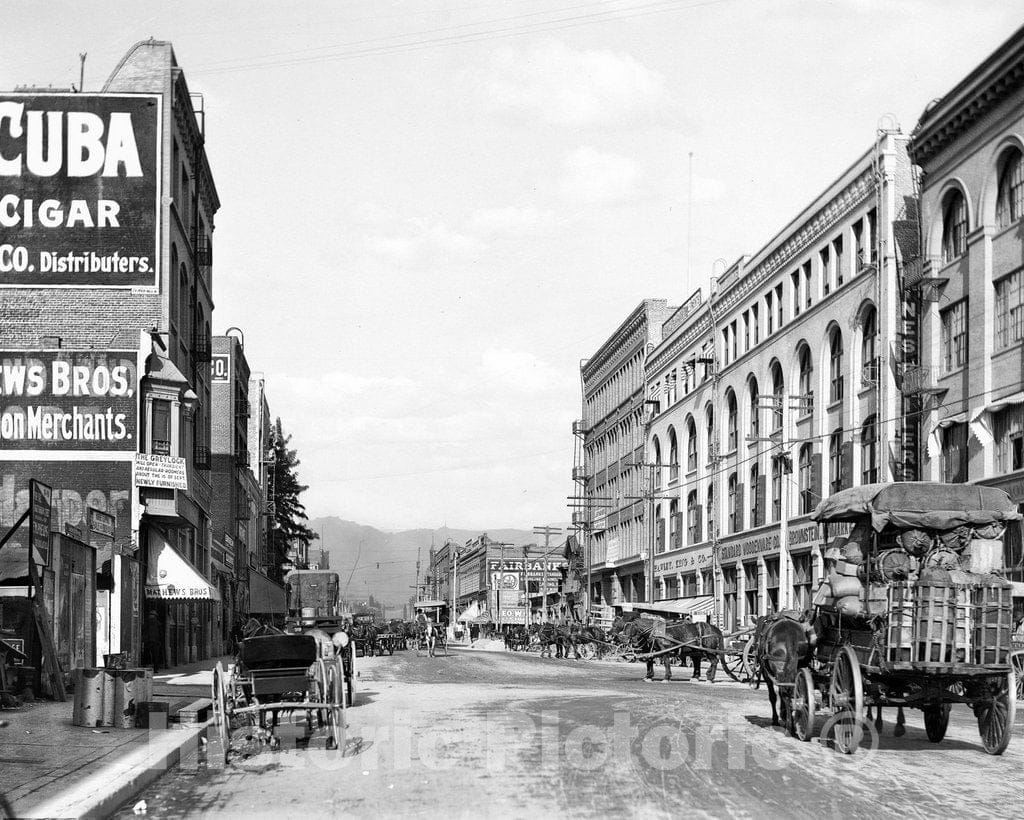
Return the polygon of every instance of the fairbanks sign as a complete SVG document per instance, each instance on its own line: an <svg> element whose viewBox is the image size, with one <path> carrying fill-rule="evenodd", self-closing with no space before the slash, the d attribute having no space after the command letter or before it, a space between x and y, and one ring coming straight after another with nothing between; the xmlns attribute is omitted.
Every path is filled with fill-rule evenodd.
<svg viewBox="0 0 1024 820"><path fill-rule="evenodd" d="M135 450L137 446L138 410L138 351L0 351L0 450Z"/></svg>
<svg viewBox="0 0 1024 820"><path fill-rule="evenodd" d="M161 96L155 95L24 94L0 94L0 284L8 286L152 287L158 283L159 244Z"/></svg>

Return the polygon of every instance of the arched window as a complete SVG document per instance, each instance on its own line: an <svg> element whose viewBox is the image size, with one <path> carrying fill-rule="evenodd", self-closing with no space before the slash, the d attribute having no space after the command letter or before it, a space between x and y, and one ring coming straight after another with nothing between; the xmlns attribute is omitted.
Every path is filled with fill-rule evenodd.
<svg viewBox="0 0 1024 820"><path fill-rule="evenodd" d="M966 250L967 220L967 205L962 191L954 190L947 195L943 209L942 246L942 262L946 263L962 255Z"/></svg>
<svg viewBox="0 0 1024 820"><path fill-rule="evenodd" d="M876 417L872 415L865 420L861 430L861 451L862 483L866 484L878 482L877 445Z"/></svg>
<svg viewBox="0 0 1024 820"><path fill-rule="evenodd" d="M670 504L669 513L669 544L668 549L675 549L681 546L679 527L680 519L677 499L673 499Z"/></svg>
<svg viewBox="0 0 1024 820"><path fill-rule="evenodd" d="M781 430L783 423L783 410L785 398L784 393L784 380L781 366L777 362L772 365L772 392L774 407L772 413L772 430L777 431Z"/></svg>
<svg viewBox="0 0 1024 820"><path fill-rule="evenodd" d="M749 474L750 512L750 526L755 527L760 526L763 522L762 515L763 511L762 507L763 495L761 491L759 466L756 463L751 466Z"/></svg>
<svg viewBox="0 0 1024 820"><path fill-rule="evenodd" d="M655 552L660 553L664 552L666 547L664 521L662 504L655 507Z"/></svg>
<svg viewBox="0 0 1024 820"><path fill-rule="evenodd" d="M1004 157L1002 169L999 176L996 209L996 219L998 227L1003 228L1020 219L1024 214L1024 159L1020 150L1012 148Z"/></svg>
<svg viewBox="0 0 1024 820"><path fill-rule="evenodd" d="M178 292L174 280L174 273L178 270L179 260L178 251L175 243L171 244L171 260L170 275L167 276L167 289L169 293L170 301L170 316L173 323L177 324L179 307L178 304Z"/></svg>
<svg viewBox="0 0 1024 820"><path fill-rule="evenodd" d="M738 481L736 472L729 475L727 486L728 488L728 525L730 534L738 531L739 522L738 517L737 503Z"/></svg>
<svg viewBox="0 0 1024 820"><path fill-rule="evenodd" d="M738 411L735 393L730 390L727 396L727 447L728 451L735 451L738 446Z"/></svg>
<svg viewBox="0 0 1024 820"><path fill-rule="evenodd" d="M662 487L661 469L660 464L662 463L661 458L661 450L660 443L656 435L652 441L652 449L654 477L654 485L656 489Z"/></svg>
<svg viewBox="0 0 1024 820"><path fill-rule="evenodd" d="M801 417L813 413L813 368L811 352L808 344L803 344L800 348L798 355L799 365L799 404Z"/></svg>
<svg viewBox="0 0 1024 820"><path fill-rule="evenodd" d="M759 394L758 385L756 379L752 378L749 383L750 415L750 435L756 439L760 434L759 415Z"/></svg>
<svg viewBox="0 0 1024 820"><path fill-rule="evenodd" d="M712 541L716 536L715 519L716 521L715 500L714 485L712 484L708 487L706 499L706 504L707 538Z"/></svg>
<svg viewBox="0 0 1024 820"><path fill-rule="evenodd" d="M718 454L718 442L716 437L714 408L710 404L706 407L705 420L705 426L707 437L707 450L709 464Z"/></svg>
<svg viewBox="0 0 1024 820"><path fill-rule="evenodd" d="M815 494L813 484L813 469L812 448L810 444L804 444L799 451L799 476L800 514L809 514L815 509Z"/></svg>
<svg viewBox="0 0 1024 820"><path fill-rule="evenodd" d="M674 481L678 479L679 471L679 458L677 437L674 427L670 427L668 432L669 438L669 480Z"/></svg>
<svg viewBox="0 0 1024 820"><path fill-rule="evenodd" d="M697 502L697 492L694 490L687 494L687 543L692 545L697 543L701 540L699 514Z"/></svg>
<svg viewBox="0 0 1024 820"><path fill-rule="evenodd" d="M772 460L772 521L781 521L782 482L783 468L783 459L775 456Z"/></svg>
<svg viewBox="0 0 1024 820"><path fill-rule="evenodd" d="M843 351L842 334L838 328L834 328L830 336L830 403L841 401L844 395L843 384Z"/></svg>
<svg viewBox="0 0 1024 820"><path fill-rule="evenodd" d="M879 377L879 363L876 353L877 321L877 312L872 305L866 309L863 317L861 350L862 356L862 376L865 387L877 385Z"/></svg>
<svg viewBox="0 0 1024 820"><path fill-rule="evenodd" d="M695 424L692 418L688 418L687 423L687 471L692 472L696 470L698 461L697 448L697 434Z"/></svg>
<svg viewBox="0 0 1024 820"><path fill-rule="evenodd" d="M842 430L840 429L833 432L829 441L829 471L830 493L835 493L844 488L843 449Z"/></svg>

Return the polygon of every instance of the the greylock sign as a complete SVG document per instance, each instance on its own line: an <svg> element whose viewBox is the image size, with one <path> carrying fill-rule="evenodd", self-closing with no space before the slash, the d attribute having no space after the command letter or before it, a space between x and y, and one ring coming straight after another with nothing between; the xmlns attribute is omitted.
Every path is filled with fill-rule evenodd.
<svg viewBox="0 0 1024 820"><path fill-rule="evenodd" d="M154 287L159 282L160 135L161 97L149 94L8 94L0 94L0 284L9 286Z"/></svg>

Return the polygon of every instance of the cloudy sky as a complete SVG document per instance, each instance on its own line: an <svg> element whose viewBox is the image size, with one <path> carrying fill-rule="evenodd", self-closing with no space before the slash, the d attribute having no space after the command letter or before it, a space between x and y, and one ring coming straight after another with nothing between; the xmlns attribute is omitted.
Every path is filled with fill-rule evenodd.
<svg viewBox="0 0 1024 820"><path fill-rule="evenodd" d="M659 296L677 304L708 280L716 261L755 251L870 145L881 117L890 113L909 132L928 101L945 93L1024 22L1024 3L959 0L475 0L335 0L323 3L137 2L4 3L0 85L78 83L79 52L87 52L85 91L96 91L131 44L151 36L172 41L193 92L203 93L207 116L207 150L222 203L215 230L215 332L241 326L251 367L266 374L271 408L295 438L310 516L335 515L384 528L521 526L567 520L573 447L570 425L580 414L579 367L642 298Z"/></svg>

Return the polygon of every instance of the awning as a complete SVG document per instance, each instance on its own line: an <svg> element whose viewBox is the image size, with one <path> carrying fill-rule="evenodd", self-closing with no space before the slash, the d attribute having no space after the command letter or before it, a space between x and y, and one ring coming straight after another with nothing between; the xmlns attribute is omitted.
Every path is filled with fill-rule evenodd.
<svg viewBox="0 0 1024 820"><path fill-rule="evenodd" d="M480 613L478 602L474 601L468 606L466 610L458 616L457 621L460 622L470 622Z"/></svg>
<svg viewBox="0 0 1024 820"><path fill-rule="evenodd" d="M715 601L714 596L704 595L657 601L652 604L640 603L632 603L632 611L643 611L675 616L690 615L697 619L713 613L715 608Z"/></svg>
<svg viewBox="0 0 1024 820"><path fill-rule="evenodd" d="M443 600L421 600L414 603L414 608L419 609L434 609L447 606L447 601Z"/></svg>
<svg viewBox="0 0 1024 820"><path fill-rule="evenodd" d="M983 446L989 446L994 440L991 415L1009 407L1024 404L1024 392L1018 392L995 400L977 409L970 416L970 431Z"/></svg>
<svg viewBox="0 0 1024 820"><path fill-rule="evenodd" d="M477 624L485 624L494 623L491 617L487 611L484 611L471 620L470 623Z"/></svg>
<svg viewBox="0 0 1024 820"><path fill-rule="evenodd" d="M932 429L928 437L926 447L929 457L933 459L938 458L941 454L942 449L941 440L941 431L956 424L961 424L967 422L968 418L966 411L939 420Z"/></svg>
<svg viewBox="0 0 1024 820"><path fill-rule="evenodd" d="M155 529L151 529L150 540L149 570L145 591L146 597L152 599L177 600L208 600L221 601L221 596L215 585L207 579Z"/></svg>
<svg viewBox="0 0 1024 820"><path fill-rule="evenodd" d="M286 594L284 587L274 582L254 569L249 568L249 614L287 614Z"/></svg>

